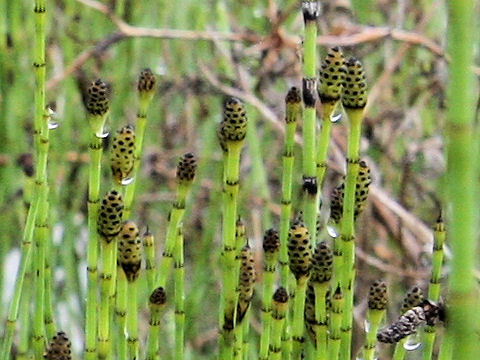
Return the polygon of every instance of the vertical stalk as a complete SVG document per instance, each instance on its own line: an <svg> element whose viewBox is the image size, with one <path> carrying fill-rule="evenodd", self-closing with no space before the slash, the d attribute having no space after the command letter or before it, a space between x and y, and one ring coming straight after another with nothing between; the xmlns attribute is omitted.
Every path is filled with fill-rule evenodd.
<svg viewBox="0 0 480 360"><path fill-rule="evenodd" d="M237 206L239 186L239 177L240 155L247 128L247 121L246 112L243 104L237 98L230 98L225 102L224 109L224 119L220 125L219 136L220 142L224 144L226 148L226 164L224 171L223 205L222 238L222 286L220 320L222 335L220 339L220 345L221 355L223 359L233 359L233 330L235 326L237 295L236 290L236 286L238 282L237 271L238 262L236 260L236 235Z"/></svg>
<svg viewBox="0 0 480 360"><path fill-rule="evenodd" d="M138 319L137 296L137 281L129 281L128 284L127 290L129 294L129 299L127 307L127 328L128 336L127 340L128 348L128 360L139 360L139 350L138 327Z"/></svg>
<svg viewBox="0 0 480 360"><path fill-rule="evenodd" d="M332 307L330 323L329 343L328 348L328 360L335 360L339 358L340 345L341 341L341 328L343 307L344 300L340 285L339 287L338 285L332 298Z"/></svg>
<svg viewBox="0 0 480 360"><path fill-rule="evenodd" d="M184 240L182 230L182 226L181 223L177 230L177 239L173 256L174 260L175 294L175 359L184 359L184 343L185 321L185 280L184 257L184 252L183 248L184 244Z"/></svg>
<svg viewBox="0 0 480 360"><path fill-rule="evenodd" d="M47 175L47 162L49 143L48 135L49 131L48 126L48 118L45 114L45 77L46 73L45 50L45 28L46 4L45 0L34 0L35 35L34 60L33 64L35 76L35 89L34 93L35 103L34 134L35 158L36 169L35 172L35 186L32 205L30 206L25 227L21 248L21 258L19 268L17 273L14 294L11 301L8 314L6 329L2 345L1 360L7 360L9 356L14 334L23 287L25 274L31 263L32 252L31 247L39 207L46 201ZM36 283L37 288L41 283ZM37 304L42 307L44 304ZM36 261L41 260L37 258Z"/></svg>
<svg viewBox="0 0 480 360"><path fill-rule="evenodd" d="M262 310L262 328L260 348L259 359L264 360L268 359L268 351L270 339L270 334L272 318L272 305L273 287L275 278L275 274L279 248L280 244L279 239L278 232L273 229L270 229L265 232L263 243L264 255L264 278Z"/></svg>
<svg viewBox="0 0 480 360"><path fill-rule="evenodd" d="M451 217L448 225L452 251L451 272L449 281L450 289L449 325L447 331L452 337L455 360L480 358L475 334L478 329L475 314L478 309L478 293L473 275L478 231L477 218L479 211L477 188L477 141L474 137L475 131L474 119L475 109L474 98L476 89L471 71L473 64L473 57L476 40L472 31L475 27L475 0L458 1L448 1L448 23L447 46L450 57L447 93L448 110L447 115L447 124L445 129L447 160L447 183L448 205L451 209Z"/></svg>
<svg viewBox="0 0 480 360"><path fill-rule="evenodd" d="M146 360L159 360L160 358L158 353L159 343L160 329L161 317L164 309L166 305L166 294L163 288L159 287L154 290L150 296L149 300L150 316L148 338L147 343Z"/></svg>
<svg viewBox="0 0 480 360"><path fill-rule="evenodd" d="M303 118L302 132L303 136L303 178L304 200L304 216L306 225L311 237L311 243L315 245L316 233L317 205L317 194L318 190L315 155L316 113L315 104L316 106L316 49L317 27L317 20L319 13L318 4L316 0L308 0L302 2L302 9L305 26L304 31L303 64L303 100L305 107Z"/></svg>
<svg viewBox="0 0 480 360"><path fill-rule="evenodd" d="M115 307L116 323L118 331L117 334L117 360L127 360L126 326L127 302L127 281L124 272L119 264L117 266L116 289L116 295L115 299L116 303Z"/></svg>
<svg viewBox="0 0 480 360"><path fill-rule="evenodd" d="M345 190L343 200L343 209L341 225L341 237L343 252L343 268L341 278L342 289L345 297L345 307L343 313L342 327L341 358L345 360L350 359L353 313L353 296L355 273L355 230L354 226L355 202L355 193L360 160L359 156L361 133L361 127L363 118L363 114L366 103L366 87L365 76L362 65L358 60L351 58L346 63L347 71L343 96L342 101L349 120L349 132L347 148L347 172L345 182Z"/></svg>
<svg viewBox="0 0 480 360"><path fill-rule="evenodd" d="M135 132L135 160L132 175L132 181L125 191L125 209L124 218L125 220L130 218L138 173L141 165L141 158L143 150L143 143L147 120L147 112L152 99L155 93L156 87L156 81L154 75L150 69L144 69L140 74L137 86L139 103Z"/></svg>
<svg viewBox="0 0 480 360"><path fill-rule="evenodd" d="M102 80L98 79L89 86L86 107L88 112L87 117L91 129L89 148L89 174L88 197L88 225L89 235L87 247L87 293L86 316L85 339L85 360L96 360L97 356L97 305L98 301L97 294L98 288L97 279L98 247L99 237L97 231L97 217L98 217L101 169L102 145L103 129L108 113L108 109L107 86Z"/></svg>
<svg viewBox="0 0 480 360"><path fill-rule="evenodd" d="M147 281L147 287L150 292L153 288L155 283L155 269L156 265L155 258L155 240L153 234L149 230L147 226L147 229L143 235L143 246L145 254L145 266Z"/></svg>
<svg viewBox="0 0 480 360"><path fill-rule="evenodd" d="M269 359L276 360L280 360L282 357L282 337L285 319L288 308L288 301L289 299L287 290L283 287L279 287L275 292L273 296L272 309L272 321L271 336L269 350Z"/></svg>
<svg viewBox="0 0 480 360"><path fill-rule="evenodd" d="M432 269L430 283L428 291L428 299L437 303L440 295L440 289L442 277L442 269L444 253L443 251L443 247L446 235L445 226L442 218L442 214L440 214L435 225L434 230L433 252L432 257ZM426 325L424 333L424 344L422 356L424 360L429 360L432 356L435 339L435 327Z"/></svg>
<svg viewBox="0 0 480 360"><path fill-rule="evenodd" d="M287 94L285 100L286 105L285 116L286 127L284 143L284 147L282 161L282 203L280 223L280 256L279 260L281 268L281 283L286 289L288 286L289 273L288 264L288 252L287 247L290 218L292 203L292 186L294 159L294 147L295 143L294 138L298 121L301 115L301 102L300 91L296 87L292 87Z"/></svg>

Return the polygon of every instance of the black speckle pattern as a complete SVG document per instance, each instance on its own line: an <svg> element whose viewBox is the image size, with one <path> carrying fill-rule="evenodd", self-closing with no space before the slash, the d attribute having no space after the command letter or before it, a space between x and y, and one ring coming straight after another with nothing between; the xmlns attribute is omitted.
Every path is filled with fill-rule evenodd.
<svg viewBox="0 0 480 360"><path fill-rule="evenodd" d="M303 222L297 220L293 222L289 230L288 252L290 269L297 279L309 276L312 263L311 264L312 252L312 247L310 241L310 236L308 230Z"/></svg>
<svg viewBox="0 0 480 360"><path fill-rule="evenodd" d="M140 273L141 261L141 250L142 246L137 225L132 221L125 221L118 236L118 261L124 271L126 277L129 282L135 281L138 277Z"/></svg>
<svg viewBox="0 0 480 360"><path fill-rule="evenodd" d="M87 91L86 104L86 108L89 114L96 116L100 116L104 115L108 112L109 108L109 99L108 88L105 82L101 79L97 79L88 87Z"/></svg>
<svg viewBox="0 0 480 360"><path fill-rule="evenodd" d="M182 156L177 166L176 176L179 182L187 183L191 183L194 179L196 171L197 166L197 162L194 153L187 153Z"/></svg>
<svg viewBox="0 0 480 360"><path fill-rule="evenodd" d="M64 331L59 331L53 338L49 346L45 352L43 358L49 360L72 360L71 351L71 343Z"/></svg>
<svg viewBox="0 0 480 360"><path fill-rule="evenodd" d="M124 208L123 199L120 193L116 190L112 190L105 195L101 202L100 208L98 213L97 228L98 232L108 244L110 242L119 234L122 224L123 210Z"/></svg>
<svg viewBox="0 0 480 360"><path fill-rule="evenodd" d="M148 68L145 68L147 69L142 70L139 76L139 78L137 88L140 93L145 92L150 92L154 89L156 81L155 77L152 71Z"/></svg>
<svg viewBox="0 0 480 360"><path fill-rule="evenodd" d="M134 166L135 158L135 132L131 124L121 128L115 135L112 146L110 166L112 171L113 177L116 183L120 184L131 175Z"/></svg>
<svg viewBox="0 0 480 360"><path fill-rule="evenodd" d="M342 101L344 108L357 109L361 109L366 106L367 98L367 89L365 73L363 67L362 63L358 60L352 57L346 62L347 72L345 77L345 81L343 89L343 94Z"/></svg>
<svg viewBox="0 0 480 360"><path fill-rule="evenodd" d="M382 280L376 280L371 286L369 290L368 301L368 308L372 310L385 310L388 301L387 292L387 287L386 283Z"/></svg>
<svg viewBox="0 0 480 360"><path fill-rule="evenodd" d="M327 54L321 66L319 76L318 91L319 97L322 103L332 102L334 103L340 100L342 93L343 85L345 81L346 73L345 59L340 47L334 47L329 49Z"/></svg>

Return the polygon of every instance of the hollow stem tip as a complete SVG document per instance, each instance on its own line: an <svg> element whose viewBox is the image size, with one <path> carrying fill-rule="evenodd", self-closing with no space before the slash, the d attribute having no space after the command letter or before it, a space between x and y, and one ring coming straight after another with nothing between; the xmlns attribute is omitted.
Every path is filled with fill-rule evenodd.
<svg viewBox="0 0 480 360"><path fill-rule="evenodd" d="M47 360L72 360L71 351L71 343L64 331L59 331L53 338L49 346L46 350L44 354L43 358Z"/></svg>
<svg viewBox="0 0 480 360"><path fill-rule="evenodd" d="M133 126L128 125L121 128L116 134L113 141L110 165L114 179L117 184L122 185L126 179L130 176L134 168L135 156L135 132Z"/></svg>
<svg viewBox="0 0 480 360"><path fill-rule="evenodd" d="M118 261L125 273L128 282L133 282L138 278L141 266L141 242L137 225L132 221L125 221L118 236Z"/></svg>
<svg viewBox="0 0 480 360"><path fill-rule="evenodd" d="M98 215L97 230L99 233L107 243L111 242L118 234L122 227L122 219L124 206L121 194L117 190L112 190L106 194L102 200Z"/></svg>

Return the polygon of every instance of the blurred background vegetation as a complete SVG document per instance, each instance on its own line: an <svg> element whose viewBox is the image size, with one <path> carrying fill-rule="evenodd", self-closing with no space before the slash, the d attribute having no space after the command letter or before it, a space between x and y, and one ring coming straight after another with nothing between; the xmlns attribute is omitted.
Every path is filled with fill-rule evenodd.
<svg viewBox="0 0 480 360"><path fill-rule="evenodd" d="M47 100L54 109L59 127L50 136L49 172L50 194L50 223L54 246L49 255L53 267L57 326L73 336L74 348L78 351L83 333L87 228L86 217L88 127L82 102L85 86L99 76L110 84L112 96L109 132L135 121L137 107L135 85L139 72L148 66L157 75L158 89L149 112L142 168L138 179L134 218L144 230L147 225L156 237L159 258L163 248L168 212L174 197L175 167L180 156L192 150L199 159L199 170L185 219L187 291L187 355L191 358L213 358L218 328L220 232L221 156L214 131L221 118L221 105L226 95L239 97L247 104L250 126L241 169L240 212L258 260L259 284L262 280L261 245L264 230L278 225L280 202L280 178L284 106L284 97L289 86L301 86L301 36L304 25L298 1L285 0L133 1L56 0L47 2ZM390 288L390 318L398 316L400 302L406 289L416 284L425 289L428 282L432 231L442 203L443 143L441 133L445 118L444 97L446 61L444 50L446 23L444 3L430 0L323 0L318 41L322 58L328 46L341 45L345 54L363 59L370 91L362 141L362 155L372 169L373 181L368 207L358 224L356 313L357 329L362 329L368 285L377 278L386 278ZM33 2L8 0L0 2L0 253L0 319L4 322L14 281L28 196L23 190L32 169L33 95ZM345 127L342 120L334 126L327 179L323 192L324 209L328 212L329 194L344 173ZM259 285L252 315L253 331L259 331ZM109 190L108 152L103 167L105 182L101 194ZM166 314L165 329L173 326L173 308ZM301 175L295 179L299 200ZM172 343L166 332L165 347ZM361 331L357 332L357 344L361 343ZM145 287L141 287L143 300L147 295Z"/></svg>

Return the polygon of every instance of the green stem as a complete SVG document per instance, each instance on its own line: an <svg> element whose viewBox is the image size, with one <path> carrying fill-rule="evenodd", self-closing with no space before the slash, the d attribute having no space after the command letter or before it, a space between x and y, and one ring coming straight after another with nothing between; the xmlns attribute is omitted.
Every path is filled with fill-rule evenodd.
<svg viewBox="0 0 480 360"><path fill-rule="evenodd" d="M100 309L98 321L98 356L100 359L104 359L108 357L112 350L110 336L110 320L111 292L113 276L113 272L115 268L115 254L116 240L110 241L102 241L101 245L103 270L100 275L101 283L101 294Z"/></svg>
<svg viewBox="0 0 480 360"><path fill-rule="evenodd" d="M264 276L262 316L262 328L260 348L259 359L264 360L268 359L268 354L270 339L270 334L272 319L272 305L273 287L275 279L276 263L276 257L267 257L267 253L266 256L264 270Z"/></svg>
<svg viewBox="0 0 480 360"><path fill-rule="evenodd" d="M102 141L92 132L89 147L90 160L89 165L89 179L88 202L88 219L89 237L87 247L87 293L86 316L86 326L85 330L86 334L85 355L85 360L96 360L97 350L97 346L96 342L97 338L97 290L98 286L97 281L98 246L99 238L97 231L97 221L99 205L100 201L99 197L101 169L102 145Z"/></svg>
<svg viewBox="0 0 480 360"><path fill-rule="evenodd" d="M327 360L327 341L328 325L326 307L326 295L328 291L329 287L328 281L323 283L314 283L315 299L315 320L318 330L316 340L315 360Z"/></svg>
<svg viewBox="0 0 480 360"><path fill-rule="evenodd" d="M428 293L429 300L436 302L438 301L440 294L440 289L442 277L442 269L444 253L443 251L443 247L446 235L445 228L441 215L440 214L434 229L434 236L432 260L432 271ZM429 360L432 356L435 339L435 327L426 325L424 333L424 345L422 355L424 360Z"/></svg>
<svg viewBox="0 0 480 360"><path fill-rule="evenodd" d="M143 236L143 246L145 254L145 266L147 281L147 287L149 291L153 291L154 286L155 282L155 269L156 265L155 258L155 240L153 235L148 229Z"/></svg>
<svg viewBox="0 0 480 360"><path fill-rule="evenodd" d="M402 339L397 343L396 343L394 352L393 356L393 360L402 360L404 359L406 354L406 350L404 347L405 342L409 339L408 338L407 336L406 338Z"/></svg>
<svg viewBox="0 0 480 360"><path fill-rule="evenodd" d="M170 213L165 243L165 247L162 260L158 269L158 277L156 287L165 287L172 267L173 255L175 249L178 229L178 227L183 217L185 210L185 201L188 189L180 185L177 188L177 193L176 200Z"/></svg>
<svg viewBox="0 0 480 360"><path fill-rule="evenodd" d="M341 353L342 359L350 359L353 312L353 293L355 274L355 236L354 219L355 197L356 182L359 169L359 153L361 133L361 125L363 118L363 109L346 109L350 124L347 153L347 172L345 182L345 188L343 204L343 210L341 226L341 236L343 252L343 267L341 279L342 288L345 298L345 308L343 312L342 331L342 346Z"/></svg>
<svg viewBox="0 0 480 360"><path fill-rule="evenodd" d="M340 350L341 336L341 327L342 319L343 305L344 301L340 286L338 286L334 295L332 298L332 307L330 323L329 343L328 350L328 360L334 360L338 359L339 354Z"/></svg>
<svg viewBox="0 0 480 360"><path fill-rule="evenodd" d="M139 350L138 327L138 320L137 297L137 281L133 281L128 283L128 290L129 297L127 313L127 328L128 336L127 340L128 348L128 360L139 360Z"/></svg>
<svg viewBox="0 0 480 360"><path fill-rule="evenodd" d="M476 40L472 31L475 27L475 0L455 1L449 0L448 5L448 32L447 43L450 56L447 96L448 109L445 136L446 140L448 205L451 212L450 221L448 225L449 235L452 251L451 271L449 279L450 288L449 297L449 327L453 342L453 352L456 360L480 358L476 332L479 328L474 315L478 309L478 297L473 272L475 265L479 207L477 193L477 142L474 137L475 103L476 86L475 79L471 73Z"/></svg>
<svg viewBox="0 0 480 360"><path fill-rule="evenodd" d="M300 277L297 281L297 285L295 291L293 311L292 337L293 343L293 348L292 355L293 359L300 359L303 348L303 345L305 341L304 334L304 317L305 299L308 277Z"/></svg>
<svg viewBox="0 0 480 360"><path fill-rule="evenodd" d="M367 333L366 338L364 349L364 360L375 360L375 346L377 341L376 337L381 321L385 314L385 310L368 309L367 316L367 320L369 324L369 328Z"/></svg>
<svg viewBox="0 0 480 360"><path fill-rule="evenodd" d="M34 261L35 273L35 309L33 323L33 347L36 358L41 358L44 351L46 340L44 316L45 316L45 254L45 243L48 236L48 225L43 221L46 221L46 214L48 211L48 204L47 200L48 192L48 188L44 185L40 200L39 214L35 225L36 231L35 248L36 248Z"/></svg>
<svg viewBox="0 0 480 360"><path fill-rule="evenodd" d="M316 239L317 198L318 187L317 183L315 153L316 123L316 74L317 68L316 51L317 29L317 20L319 12L317 1L302 1L302 9L305 26L304 31L303 62L303 99L305 106L303 117L302 133L303 137L303 177L305 194L304 205L304 215L305 223L309 232L312 245L315 245Z"/></svg>
<svg viewBox="0 0 480 360"><path fill-rule="evenodd" d="M222 229L223 250L222 255L223 264L222 283L222 297L223 301L221 315L222 313L222 335L223 359L229 359L233 358L233 330L235 326L236 309L237 295L236 290L238 261L236 259L235 237L236 229L237 205L239 174L240 155L242 144L239 142L228 142L227 163L224 171L225 175L224 194L224 211Z"/></svg>
<svg viewBox="0 0 480 360"><path fill-rule="evenodd" d="M127 300L127 282L125 274L123 270L120 265L117 265L116 291L116 295L115 300L116 301L115 308L116 322L118 331L117 338L117 350L118 360L127 360L127 346L125 330L126 328Z"/></svg>
<svg viewBox="0 0 480 360"><path fill-rule="evenodd" d="M286 288L288 287L289 271L288 263L289 263L287 244L288 240L288 233L290 225L290 219L292 203L292 186L294 159L294 148L295 142L294 138L298 121L301 115L300 95L298 89L293 87L289 92L286 99L286 113L285 118L286 126L283 155L282 160L282 183L281 187L282 197L282 201L279 236L280 240L280 258L279 260L281 268L281 284Z"/></svg>
<svg viewBox="0 0 480 360"><path fill-rule="evenodd" d="M177 238L174 253L175 289L175 359L184 359L184 342L185 320L185 280L184 257L184 240L182 232L182 226L181 223L177 230Z"/></svg>

